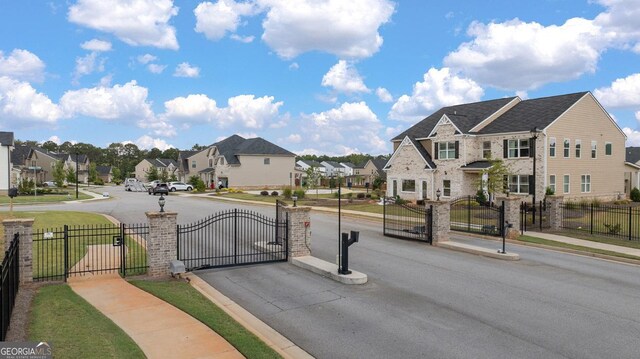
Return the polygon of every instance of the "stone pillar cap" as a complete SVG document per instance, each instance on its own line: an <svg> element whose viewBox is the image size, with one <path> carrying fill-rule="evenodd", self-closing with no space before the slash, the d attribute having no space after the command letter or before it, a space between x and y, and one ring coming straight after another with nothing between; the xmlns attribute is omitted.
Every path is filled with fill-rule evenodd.
<svg viewBox="0 0 640 359"><path fill-rule="evenodd" d="M5 219L1 222L4 224L17 223L27 224L31 224L33 223L35 219L31 218L11 218L7 219Z"/></svg>
<svg viewBox="0 0 640 359"><path fill-rule="evenodd" d="M154 217L173 216L177 216L178 213L176 212L171 212L167 211L163 212L155 211L149 211L144 213L147 215L145 216L150 217Z"/></svg>

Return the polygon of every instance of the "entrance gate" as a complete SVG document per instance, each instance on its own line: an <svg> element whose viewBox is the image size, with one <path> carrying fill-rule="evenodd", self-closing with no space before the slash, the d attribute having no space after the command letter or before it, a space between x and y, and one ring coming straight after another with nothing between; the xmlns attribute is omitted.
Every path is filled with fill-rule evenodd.
<svg viewBox="0 0 640 359"><path fill-rule="evenodd" d="M432 244L432 206L426 207L424 205L404 204L397 203L397 199L385 198L383 208L383 236L422 241Z"/></svg>
<svg viewBox="0 0 640 359"><path fill-rule="evenodd" d="M453 230L497 236L502 236L504 218L504 205L497 206L493 203L486 202L482 203L478 202L475 197L469 196L463 196L455 199L451 201L450 216L450 229Z"/></svg>
<svg viewBox="0 0 640 359"><path fill-rule="evenodd" d="M209 268L225 267L283 261L288 261L288 214L281 208L287 206L282 202L278 201L276 208L276 218L271 218L255 212L239 209L233 209L216 213L199 221L185 225L178 225L177 232L177 255L179 260L184 262L187 271Z"/></svg>

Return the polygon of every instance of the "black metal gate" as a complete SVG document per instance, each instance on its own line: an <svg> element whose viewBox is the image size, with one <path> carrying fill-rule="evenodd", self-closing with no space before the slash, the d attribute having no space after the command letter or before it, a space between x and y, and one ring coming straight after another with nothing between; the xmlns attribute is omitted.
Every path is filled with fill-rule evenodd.
<svg viewBox="0 0 640 359"><path fill-rule="evenodd" d="M123 276L145 274L147 269L146 239L149 232L148 225L144 224L129 225L125 224L102 224L92 225L65 226L61 228L35 230L33 234L33 281L65 280L71 276L77 276L94 274L117 273Z"/></svg>
<svg viewBox="0 0 640 359"><path fill-rule="evenodd" d="M178 259L184 262L186 269L190 271L199 269L234 266L283 261L288 261L288 214L281 209L285 204L278 202L276 208L276 218L270 218L261 214L247 210L235 209L219 212L194 223L177 226L177 253Z"/></svg>
<svg viewBox="0 0 640 359"><path fill-rule="evenodd" d="M475 197L469 196L465 196L452 200L450 206L450 229L453 230L474 233L478 233L486 235L501 236L503 228L504 218L504 205L497 206L493 203L487 202L481 203L477 201Z"/></svg>
<svg viewBox="0 0 640 359"><path fill-rule="evenodd" d="M417 205L409 203L400 203L396 200L388 198L383 200L383 236L405 239L424 241L431 244L433 236L432 229L432 206L426 207L423 205Z"/></svg>
<svg viewBox="0 0 640 359"><path fill-rule="evenodd" d="M530 230L533 231L542 231L546 229L550 229L550 218L546 202L546 200L544 200L535 205L532 203L526 202L522 202L520 207L521 219L521 229L522 233Z"/></svg>

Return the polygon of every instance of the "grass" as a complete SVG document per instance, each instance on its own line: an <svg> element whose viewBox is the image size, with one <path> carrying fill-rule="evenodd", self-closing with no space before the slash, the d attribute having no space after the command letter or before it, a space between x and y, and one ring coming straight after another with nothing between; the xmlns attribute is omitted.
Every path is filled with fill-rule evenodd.
<svg viewBox="0 0 640 359"><path fill-rule="evenodd" d="M145 358L144 353L126 333L82 298L73 292L68 285L51 285L40 288L33 301L28 332L29 340L34 341L44 341L52 343L54 357L59 358Z"/></svg>
<svg viewBox="0 0 640 359"><path fill-rule="evenodd" d="M257 358L280 358L280 355L247 330L187 283L175 281L155 281L133 280L132 284L173 305L200 321L222 336L245 356L250 359Z"/></svg>
<svg viewBox="0 0 640 359"><path fill-rule="evenodd" d="M516 240L524 242L538 244L555 247L570 249L585 252L599 254L630 259L636 260L640 260L640 257L629 255L622 253L603 250L587 247L569 244L561 242L553 241L535 237L525 235L520 237ZM604 243L612 244L608 242Z"/></svg>
<svg viewBox="0 0 640 359"><path fill-rule="evenodd" d="M591 235L587 233L577 230L563 230L559 231L550 231L550 233L561 235L569 237L592 241L602 243L626 247L640 249L640 241L636 240L630 241L621 237L608 237L603 235L601 236L597 234Z"/></svg>
<svg viewBox="0 0 640 359"><path fill-rule="evenodd" d="M39 194L37 196L29 195L24 195L18 196L13 199L13 204L24 204L47 203L60 202L64 201L75 200L75 194L71 194L70 199L68 195L52 194L47 194L43 195ZM0 204L10 204L10 197L6 196L0 196ZM80 200L92 198L92 197L82 193L80 193L78 199Z"/></svg>

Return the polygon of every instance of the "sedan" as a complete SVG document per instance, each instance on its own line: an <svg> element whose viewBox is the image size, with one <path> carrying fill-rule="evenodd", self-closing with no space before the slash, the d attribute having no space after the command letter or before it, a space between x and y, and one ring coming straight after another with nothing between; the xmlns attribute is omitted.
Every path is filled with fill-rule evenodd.
<svg viewBox="0 0 640 359"><path fill-rule="evenodd" d="M46 187L56 187L56 185L54 181L47 181L43 183L43 186Z"/></svg>
<svg viewBox="0 0 640 359"><path fill-rule="evenodd" d="M189 184L186 184L182 182L170 182L168 186L171 192L179 191L190 191L194 188Z"/></svg>
<svg viewBox="0 0 640 359"><path fill-rule="evenodd" d="M168 195L169 191L169 189L166 183L160 183L155 186L156 187L150 188L148 189L148 193L149 195L153 194L154 195L159 194L163 195Z"/></svg>

